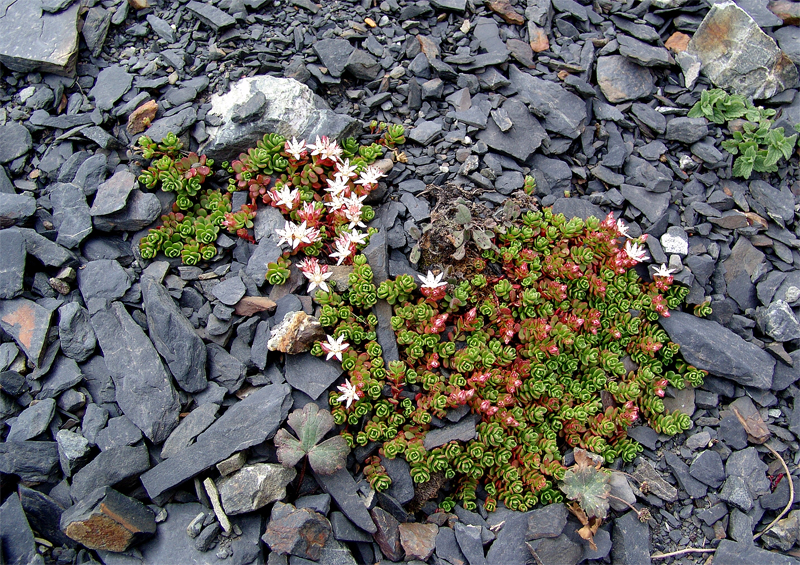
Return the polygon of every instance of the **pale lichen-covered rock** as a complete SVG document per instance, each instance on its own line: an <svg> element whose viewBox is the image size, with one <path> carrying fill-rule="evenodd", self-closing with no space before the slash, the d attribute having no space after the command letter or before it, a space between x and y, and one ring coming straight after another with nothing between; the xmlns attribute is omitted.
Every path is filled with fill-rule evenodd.
<svg viewBox="0 0 800 565"><path fill-rule="evenodd" d="M302 311L288 312L281 323L272 330L268 345L269 350L292 354L296 354L309 351L315 342L325 338L326 334L318 320Z"/></svg>

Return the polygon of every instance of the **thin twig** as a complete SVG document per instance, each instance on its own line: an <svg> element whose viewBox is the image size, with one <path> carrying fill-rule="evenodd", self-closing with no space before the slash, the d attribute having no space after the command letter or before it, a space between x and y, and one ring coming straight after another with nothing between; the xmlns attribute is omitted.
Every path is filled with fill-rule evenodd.
<svg viewBox="0 0 800 565"><path fill-rule="evenodd" d="M780 460L785 473L786 478L789 482L789 488L790 494L788 503L782 512L764 529L754 536L754 540L756 540L769 531L790 509L794 501L794 490L792 478L787 465L782 457L770 446L765 444L765 447L776 457Z"/></svg>
<svg viewBox="0 0 800 565"><path fill-rule="evenodd" d="M664 554L650 555L651 559L661 559L670 557L674 557L685 554L692 553L712 553L717 550L710 548L688 548L681 550Z"/></svg>

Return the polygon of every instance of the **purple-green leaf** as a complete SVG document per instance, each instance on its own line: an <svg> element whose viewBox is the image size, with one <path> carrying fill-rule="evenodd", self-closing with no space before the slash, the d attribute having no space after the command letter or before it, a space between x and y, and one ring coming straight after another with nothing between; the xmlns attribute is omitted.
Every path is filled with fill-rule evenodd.
<svg viewBox="0 0 800 565"><path fill-rule="evenodd" d="M312 401L301 410L296 410L289 415L287 421L298 437L296 438L284 429L280 429L276 434L274 440L279 461L285 466L291 467L297 464L304 456L308 456L309 463L314 471L321 474L330 474L344 467L350 449L346 441L340 435L319 443L334 426L333 416L326 410L320 410Z"/></svg>
<svg viewBox="0 0 800 565"><path fill-rule="evenodd" d="M565 472L563 480L559 486L568 499L577 501L589 518L594 517L605 518L609 507L607 497L610 491L609 476L605 471L587 465L577 465Z"/></svg>

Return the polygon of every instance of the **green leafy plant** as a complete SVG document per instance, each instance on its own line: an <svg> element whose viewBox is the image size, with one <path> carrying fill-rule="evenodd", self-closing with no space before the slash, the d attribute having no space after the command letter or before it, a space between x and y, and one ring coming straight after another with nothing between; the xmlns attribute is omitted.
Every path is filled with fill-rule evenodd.
<svg viewBox="0 0 800 565"><path fill-rule="evenodd" d="M702 91L700 100L688 112L689 117L705 117L716 124L723 124L727 122L733 138L722 142L722 147L733 155L737 155L732 170L732 175L748 179L755 172L769 173L778 171L777 164L781 158L789 159L798 140L797 133L787 137L782 127L774 128L770 118L777 114L775 110L755 106L742 95L729 94L719 88ZM734 128L730 121L741 117L747 120L738 128ZM800 124L794 127L800 131Z"/></svg>
<svg viewBox="0 0 800 565"><path fill-rule="evenodd" d="M350 391L344 396L330 392L331 414L351 447L378 441L382 456L405 458L415 483L425 483L440 475L455 482L452 500L460 500L465 508L474 510L480 485L488 495L483 504L490 512L501 502L513 509L522 510L564 499L556 484L566 476L561 452L568 447L580 447L601 455L605 461L632 461L642 448L627 436L627 428L642 415L657 432L673 435L691 426L691 420L680 412L667 413L661 399L668 384L678 387L701 384L704 374L679 358L678 347L655 322L681 303L689 289L675 284L665 267L651 282L642 282L631 268L646 257L640 240L624 240L625 227L611 216L602 221L595 218L567 220L548 209L513 215L490 235L491 247L482 250L481 271L467 280L448 282L443 273L420 276L419 285L408 276L380 283L374 296L394 301L391 321L401 358L385 362L377 337L377 320L372 311L372 270L362 269L344 292L316 292L315 299L321 306L320 322L328 334L328 343L316 343L310 353L340 358L348 380L338 389ZM426 449L425 440L433 420L465 406L480 418L475 439ZM629 371L622 362L628 356L634 365ZM374 487L383 488L386 482L375 479ZM372 463L365 475L379 472ZM355 268L367 265L358 256Z"/></svg>
<svg viewBox="0 0 800 565"><path fill-rule="evenodd" d="M334 421L330 413L326 410L320 410L314 402L310 402L301 410L295 410L288 416L287 423L298 436L295 437L283 428L279 429L274 438L278 458L282 465L293 468L304 457L308 457L308 463L315 472L325 475L331 474L344 467L350 448L342 437L337 435L322 441L326 434L333 429Z"/></svg>

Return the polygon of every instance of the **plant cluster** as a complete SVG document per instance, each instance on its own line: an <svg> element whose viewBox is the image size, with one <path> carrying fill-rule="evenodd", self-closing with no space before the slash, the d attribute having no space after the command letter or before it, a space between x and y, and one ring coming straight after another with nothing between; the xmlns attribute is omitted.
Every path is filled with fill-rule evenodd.
<svg viewBox="0 0 800 565"><path fill-rule="evenodd" d="M138 142L143 158L152 160L150 167L143 171L138 180L149 189L160 188L177 194L172 214L162 217L163 225L151 231L140 243L143 258L152 258L160 251L171 257L181 257L186 264L196 264L201 258L208 260L217 255L214 243L221 228L254 242L248 231L252 228L259 202L279 209L286 219L283 229L278 229L279 243L287 248L280 260L269 265L267 278L271 284L283 284L289 277L290 256L301 252L312 259L324 252L337 264L350 263L356 252L367 244L371 231L365 225L374 218L374 210L363 202L384 174L372 164L382 155L385 147L392 148L405 141L403 125L378 124L377 128L382 135L378 142L361 146L352 136L341 143L318 136L313 144L271 133L232 163L223 163L221 167L230 174L226 193L202 187L212 175L213 160L193 153L183 156L181 141L170 132L160 144L143 135ZM250 200L237 211L231 211L230 192L248 190ZM327 273L327 265L311 261L304 264L304 274L318 278Z"/></svg>
<svg viewBox="0 0 800 565"><path fill-rule="evenodd" d="M688 113L688 117L704 117L717 124L728 122L728 127L734 139L722 141L722 147L733 155L737 155L732 171L733 175L749 179L753 171L758 172L777 172L777 162L782 158L789 159L798 141L797 133L786 138L783 127L773 128L771 117L775 116L776 110L755 106L742 95L729 94L720 89L703 90L700 99ZM741 129L732 127L730 121L740 118L746 120L741 125ZM794 127L800 132L800 123Z"/></svg>
<svg viewBox="0 0 800 565"><path fill-rule="evenodd" d="M642 415L657 432L673 435L690 427L690 419L680 412L666 413L662 399L668 383L677 388L701 384L704 374L677 357L678 347L655 322L681 303L689 289L674 284L667 268L658 269L652 282L642 282L631 268L647 258L640 240L625 240L627 228L612 217L568 220L547 210L527 212L520 218L496 229L489 248L483 250L475 276L453 285L442 274L420 277L421 286L407 274L374 286L371 269L362 255L356 255L348 289L341 293L320 291L314 296L321 306L320 322L329 332L327 341L314 344L312 354L339 358L348 378L329 398L333 417L350 446L379 442L381 456L405 458L415 483L424 483L439 474L457 481L455 496L468 509L474 509L479 486L486 492L485 509L492 511L499 501L517 511L564 499L556 483L566 477L561 455L566 446L580 447L601 455L609 463L618 457L631 462L642 447L627 437L626 429ZM481 417L475 440L425 448L425 438L435 419L465 407ZM385 361L376 337L378 320L371 310L377 299L386 300L395 310L390 322L400 348L400 359ZM364 475L376 490L388 487L390 480L376 458L367 460ZM446 498L442 505L452 506L453 498Z"/></svg>

